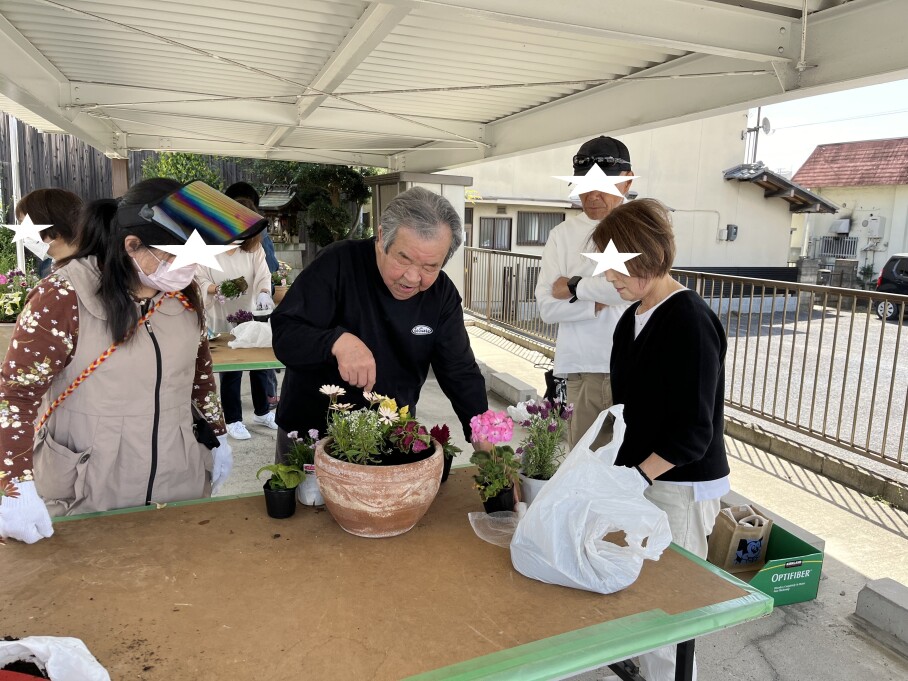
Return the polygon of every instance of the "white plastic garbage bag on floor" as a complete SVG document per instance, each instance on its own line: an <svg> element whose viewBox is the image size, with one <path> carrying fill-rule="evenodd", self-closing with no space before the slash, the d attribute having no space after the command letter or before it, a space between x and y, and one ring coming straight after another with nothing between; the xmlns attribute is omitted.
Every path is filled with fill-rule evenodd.
<svg viewBox="0 0 908 681"><path fill-rule="evenodd" d="M617 405L602 413L568 455L556 473L530 506L518 525L510 546L513 567L521 574L544 582L606 594L624 589L637 579L645 559L657 560L671 541L671 533L666 514L643 496L647 484L635 469L613 465L625 433L622 405ZM590 448L609 413L615 416L613 441L593 453ZM623 547L602 539L606 534L624 530L627 546Z"/></svg>
<svg viewBox="0 0 908 681"><path fill-rule="evenodd" d="M100 665L80 639L68 637L32 636L13 641L0 641L0 669L13 662L21 661L35 664L45 671L52 681L111 681L108 672Z"/></svg>

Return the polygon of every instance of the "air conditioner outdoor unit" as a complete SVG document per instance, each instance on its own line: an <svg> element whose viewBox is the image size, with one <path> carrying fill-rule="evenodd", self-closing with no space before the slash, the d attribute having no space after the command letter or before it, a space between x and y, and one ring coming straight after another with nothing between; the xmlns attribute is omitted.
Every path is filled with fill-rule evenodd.
<svg viewBox="0 0 908 681"><path fill-rule="evenodd" d="M829 233L836 235L846 234L850 233L851 223L850 219L838 219L832 221L829 228Z"/></svg>
<svg viewBox="0 0 908 681"><path fill-rule="evenodd" d="M861 225L867 229L867 234L868 238L880 238L884 236L886 218L882 216L872 215L862 221Z"/></svg>

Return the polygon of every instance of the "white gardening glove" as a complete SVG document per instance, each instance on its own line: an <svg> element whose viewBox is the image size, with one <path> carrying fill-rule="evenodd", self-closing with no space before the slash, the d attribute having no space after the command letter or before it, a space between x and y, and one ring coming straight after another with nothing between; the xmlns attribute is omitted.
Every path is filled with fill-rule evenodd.
<svg viewBox="0 0 908 681"><path fill-rule="evenodd" d="M54 532L49 514L44 502L37 493L34 481L17 482L19 494L17 498L5 496L0 499L0 537L17 539L28 544L32 544L43 538L51 537Z"/></svg>
<svg viewBox="0 0 908 681"><path fill-rule="evenodd" d="M257 309L269 310L274 309L274 303L269 293L265 292L260 292L257 299Z"/></svg>
<svg viewBox="0 0 908 681"><path fill-rule="evenodd" d="M219 442L218 446L211 450L213 459L213 465L211 475L212 495L217 495L222 487L226 482L231 472L233 463L232 450L227 440L227 434L217 436Z"/></svg>

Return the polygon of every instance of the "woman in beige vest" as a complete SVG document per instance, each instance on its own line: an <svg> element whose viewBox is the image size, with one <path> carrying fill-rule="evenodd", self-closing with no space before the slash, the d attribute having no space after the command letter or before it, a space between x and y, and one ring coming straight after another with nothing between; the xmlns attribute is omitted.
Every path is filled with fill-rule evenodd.
<svg viewBox="0 0 908 681"><path fill-rule="evenodd" d="M75 514L205 497L227 478L232 461L211 364L200 294L193 280L195 264L172 269L173 255L153 246L185 243L187 227L163 226L150 218L137 225L126 217L181 187L174 180L154 179L137 184L118 202L106 199L89 204L82 218L82 247L32 290L14 331L10 347L0 370L0 450L4 454L0 471L0 535L31 543L52 533L49 516ZM221 444L210 450L195 441L190 400L199 405ZM54 403L80 375L84 378L61 403ZM51 406L56 407L35 433L33 427Z"/></svg>

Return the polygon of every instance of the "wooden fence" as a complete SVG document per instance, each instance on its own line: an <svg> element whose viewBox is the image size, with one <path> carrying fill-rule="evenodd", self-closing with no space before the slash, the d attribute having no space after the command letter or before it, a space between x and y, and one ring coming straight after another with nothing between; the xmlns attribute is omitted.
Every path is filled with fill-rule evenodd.
<svg viewBox="0 0 908 681"><path fill-rule="evenodd" d="M86 202L112 196L112 163L104 154L71 135L43 133L20 121L17 127L20 183L19 197L39 188L59 187L74 192ZM12 209L10 116L0 112L0 204L7 209L0 217L4 223L13 221ZM204 157L220 173L226 187L239 180L251 181L247 171L234 158ZM130 152L128 165L129 187L142 180L142 163L148 158L157 156L157 151Z"/></svg>

